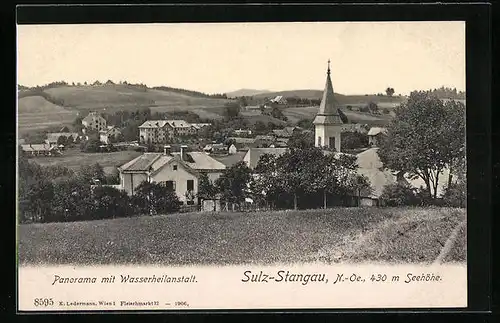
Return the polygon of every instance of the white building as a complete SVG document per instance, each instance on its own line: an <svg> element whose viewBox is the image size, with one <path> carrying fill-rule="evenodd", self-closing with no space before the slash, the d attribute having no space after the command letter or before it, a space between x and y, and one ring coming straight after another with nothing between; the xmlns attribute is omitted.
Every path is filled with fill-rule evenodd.
<svg viewBox="0 0 500 323"><path fill-rule="evenodd" d="M84 129L99 131L106 130L107 126L106 125L106 120L100 115L96 112L90 112L86 117L82 119L82 125L86 128Z"/></svg>
<svg viewBox="0 0 500 323"><path fill-rule="evenodd" d="M335 148L337 152L341 152L341 139L342 125L343 123L336 107L333 88L330 76L330 67L329 65L330 61L328 61L328 65L326 83L321 103L317 114L313 122L315 129L315 147Z"/></svg>
<svg viewBox="0 0 500 323"><path fill-rule="evenodd" d="M383 136L387 134L387 130L386 128L378 127L371 127L368 133L369 145L374 146L378 146Z"/></svg>
<svg viewBox="0 0 500 323"><path fill-rule="evenodd" d="M99 136L100 134L100 141L106 144L109 144L121 134L121 131L117 128L113 126L107 126L107 129L105 130L100 131Z"/></svg>
<svg viewBox="0 0 500 323"><path fill-rule="evenodd" d="M187 152L187 146L181 146L181 152L175 153L170 153L170 147L166 146L163 153L145 153L121 166L118 169L120 173L120 189L124 190L130 195L134 195L134 191L143 181L147 181L161 183L174 190L181 201L187 204L197 204L197 200L195 197L198 192L198 186L200 175L205 172L211 181L215 181L222 173L226 166L222 163L202 152Z"/></svg>

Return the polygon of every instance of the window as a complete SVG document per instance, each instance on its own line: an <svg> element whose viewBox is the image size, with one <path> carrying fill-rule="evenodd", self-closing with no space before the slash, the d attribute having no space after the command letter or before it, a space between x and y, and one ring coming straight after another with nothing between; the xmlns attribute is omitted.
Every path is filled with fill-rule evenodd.
<svg viewBox="0 0 500 323"><path fill-rule="evenodd" d="M318 146L322 146L322 139L320 135L318 138Z"/></svg>
<svg viewBox="0 0 500 323"><path fill-rule="evenodd" d="M167 188L168 189L173 190L171 191L175 191L176 187L176 182L174 181L167 181L166 180L165 185Z"/></svg>
<svg viewBox="0 0 500 323"><path fill-rule="evenodd" d="M329 147L331 148L335 148L335 137L330 137L329 140Z"/></svg>
<svg viewBox="0 0 500 323"><path fill-rule="evenodd" d="M187 180L187 190L190 191L194 190L194 180Z"/></svg>
<svg viewBox="0 0 500 323"><path fill-rule="evenodd" d="M178 168L178 165L173 165L173 169L175 172Z"/></svg>

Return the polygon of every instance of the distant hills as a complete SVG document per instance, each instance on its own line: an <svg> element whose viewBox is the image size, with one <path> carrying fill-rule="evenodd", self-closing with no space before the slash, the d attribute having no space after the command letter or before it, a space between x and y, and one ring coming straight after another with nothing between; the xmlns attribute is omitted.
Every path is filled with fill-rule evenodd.
<svg viewBox="0 0 500 323"><path fill-rule="evenodd" d="M228 98L232 98L244 96L254 96L256 95L269 93L272 91L266 90L246 89L240 89L235 91L234 91L226 93L226 94Z"/></svg>

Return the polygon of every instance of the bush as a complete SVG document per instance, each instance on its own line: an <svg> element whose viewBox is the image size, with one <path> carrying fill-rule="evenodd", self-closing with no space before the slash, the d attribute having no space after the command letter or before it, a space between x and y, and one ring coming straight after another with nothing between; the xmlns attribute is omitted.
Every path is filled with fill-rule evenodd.
<svg viewBox="0 0 500 323"><path fill-rule="evenodd" d="M151 183L144 181L136 188L136 197L134 201L136 209L141 213L146 214L160 214L171 213L179 211L182 202L180 202L175 192L163 185L158 183Z"/></svg>
<svg viewBox="0 0 500 323"><path fill-rule="evenodd" d="M413 206L418 204L418 199L414 190L409 184L405 183L393 183L385 186L381 195L380 198L387 206Z"/></svg>
<svg viewBox="0 0 500 323"><path fill-rule="evenodd" d="M443 196L443 203L447 206L464 208L466 205L467 196L466 189L466 182L460 182L452 185L447 187Z"/></svg>
<svg viewBox="0 0 500 323"><path fill-rule="evenodd" d="M96 219L101 219L121 217L128 217L133 215L134 209L126 192L118 190L112 187L106 186L102 186L93 188L93 193L94 209L91 216Z"/></svg>

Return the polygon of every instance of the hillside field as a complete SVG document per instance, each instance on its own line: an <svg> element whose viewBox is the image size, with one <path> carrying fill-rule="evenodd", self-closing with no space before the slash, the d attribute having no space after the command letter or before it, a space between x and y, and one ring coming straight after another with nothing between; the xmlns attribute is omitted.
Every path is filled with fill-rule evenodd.
<svg viewBox="0 0 500 323"><path fill-rule="evenodd" d="M122 165L143 153L128 150L122 151L103 153L88 153L82 152L77 148L68 150L64 151L62 156L52 157L34 157L29 160L44 166L63 166L76 171L83 165L91 165L98 163L104 168L105 173L111 173L114 169L114 168Z"/></svg>
<svg viewBox="0 0 500 323"><path fill-rule="evenodd" d="M134 110L141 107L149 107L153 113L158 112L192 111L204 119L223 119L224 105L232 100L197 96L189 93L183 93L171 90L160 90L120 84L113 85L89 86L62 86L45 89L44 96L22 96L18 101L18 126L21 134L27 131L46 129L53 126L59 126L70 125L79 114L83 116L92 110L103 111L110 113L120 110ZM376 102L380 108L387 107L391 108L399 104L404 98L371 95L367 96L357 95L350 96L337 94L336 98L340 107L345 107L346 105L359 106L365 105L370 101ZM320 99L322 94L321 90L298 90L292 91L262 93L255 96L259 100L269 96L281 95ZM291 108L284 112L292 123L304 118L312 118L317 111L317 107L313 109L303 108ZM384 123L385 118L349 111L345 113L354 121L377 124ZM252 123L259 121L266 123L285 124L280 120L267 116L257 115L252 112L243 111L241 115Z"/></svg>
<svg viewBox="0 0 500 323"><path fill-rule="evenodd" d="M71 124L77 116L77 111L65 108L54 104L48 101L44 98L40 96L32 96L23 98L18 101L18 111L17 115L18 121L18 129L21 134L23 132L42 129L53 126L61 126Z"/></svg>
<svg viewBox="0 0 500 323"><path fill-rule="evenodd" d="M376 115L368 113L359 112L355 112L344 109L342 110L349 120L349 122L364 123L372 125L386 125L393 118L389 115L380 114L382 115ZM291 121L295 123L302 119L314 119L315 116L318 110L318 107L297 107L295 108L287 108L282 110L284 115Z"/></svg>
<svg viewBox="0 0 500 323"><path fill-rule="evenodd" d="M19 242L18 247L20 264L38 265L43 264L150 264L173 265L207 264L218 265L237 264L332 263L380 262L385 263L432 263L439 255L446 262L464 262L466 258L466 230L460 230L456 239L452 240L450 252L441 254L443 247L456 227L466 221L466 212L462 209L438 208L337 208L325 210L276 211L241 213L191 213L66 223L26 224L19 225L18 232Z"/></svg>

